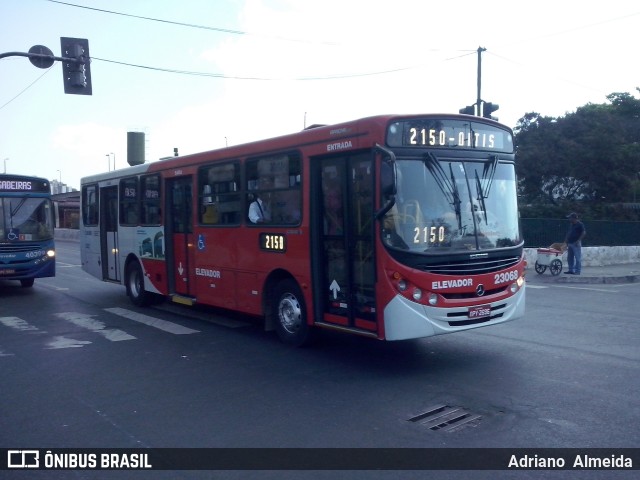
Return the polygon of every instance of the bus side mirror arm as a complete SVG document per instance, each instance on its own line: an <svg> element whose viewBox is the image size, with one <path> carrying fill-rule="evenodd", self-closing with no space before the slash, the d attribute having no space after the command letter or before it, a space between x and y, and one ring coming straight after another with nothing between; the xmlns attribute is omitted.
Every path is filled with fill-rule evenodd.
<svg viewBox="0 0 640 480"><path fill-rule="evenodd" d="M397 191L396 184L397 175L396 170L396 158L394 153L390 150L378 144L375 145L375 150L381 152L387 157L382 161L380 169L380 176L381 196L389 198L386 204L374 214L375 219L379 220L395 205L396 201L395 196Z"/></svg>
<svg viewBox="0 0 640 480"><path fill-rule="evenodd" d="M389 201L379 210L374 214L376 220L380 221L379 220L386 215L389 210L394 206L396 202L395 195L392 195L389 199Z"/></svg>

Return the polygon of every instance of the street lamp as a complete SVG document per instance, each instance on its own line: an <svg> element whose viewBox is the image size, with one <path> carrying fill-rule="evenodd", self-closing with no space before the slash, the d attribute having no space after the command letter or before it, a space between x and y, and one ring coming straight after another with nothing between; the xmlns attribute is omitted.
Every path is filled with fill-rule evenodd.
<svg viewBox="0 0 640 480"><path fill-rule="evenodd" d="M107 156L108 160L108 171L112 170L111 169L111 167L110 154L106 154L105 156Z"/></svg>
<svg viewBox="0 0 640 480"><path fill-rule="evenodd" d="M110 155L113 155L113 169L115 172L116 168L116 160L115 153L111 152Z"/></svg>
<svg viewBox="0 0 640 480"><path fill-rule="evenodd" d="M3 160L4 165L4 169L3 173L6 174L6 163L9 159L10 158L6 158L4 159Z"/></svg>

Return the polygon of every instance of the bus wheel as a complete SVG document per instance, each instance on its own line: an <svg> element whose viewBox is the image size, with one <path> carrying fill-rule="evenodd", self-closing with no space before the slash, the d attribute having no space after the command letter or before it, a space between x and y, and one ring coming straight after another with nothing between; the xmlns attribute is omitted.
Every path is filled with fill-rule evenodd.
<svg viewBox="0 0 640 480"><path fill-rule="evenodd" d="M150 300L150 294L144 289L144 278L140 264L136 260L128 266L126 276L126 284L127 294L136 306L147 306Z"/></svg>
<svg viewBox="0 0 640 480"><path fill-rule="evenodd" d="M32 278L28 279L24 279L20 280L22 288L29 288L33 286L34 284L34 279Z"/></svg>
<svg viewBox="0 0 640 480"><path fill-rule="evenodd" d="M295 282L291 280L284 280L277 285L274 293L273 316L276 320L276 330L280 339L285 343L296 346L301 346L309 342L311 338L311 329L307 323L306 309L303 296L301 290Z"/></svg>

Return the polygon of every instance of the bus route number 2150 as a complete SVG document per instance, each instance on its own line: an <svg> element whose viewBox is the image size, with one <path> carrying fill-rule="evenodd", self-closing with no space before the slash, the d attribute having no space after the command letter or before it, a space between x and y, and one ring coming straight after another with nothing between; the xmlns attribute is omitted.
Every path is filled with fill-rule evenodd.
<svg viewBox="0 0 640 480"><path fill-rule="evenodd" d="M282 252L286 252L286 238L283 234L261 233L259 239L260 248L265 251Z"/></svg>

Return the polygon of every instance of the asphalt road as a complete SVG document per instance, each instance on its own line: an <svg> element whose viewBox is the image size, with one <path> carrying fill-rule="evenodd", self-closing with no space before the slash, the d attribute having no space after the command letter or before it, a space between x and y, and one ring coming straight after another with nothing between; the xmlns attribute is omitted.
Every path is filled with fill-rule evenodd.
<svg viewBox="0 0 640 480"><path fill-rule="evenodd" d="M22 289L17 282L0 281L0 448L323 447L565 447L584 448L640 447L640 348L640 284L590 285L560 285L529 281L526 319L463 333L405 342L389 343L325 332L313 347L301 349L286 346L250 319L179 307L140 309L129 303L122 286L100 282L81 272L77 244L58 242L57 277L37 280L33 289ZM260 478L428 478L426 472L260 472ZM435 407L462 409L471 421L450 430L432 430L425 423L409 421ZM517 478L633 478L630 472L542 472L522 471ZM156 472L147 478L258 478L257 472ZM434 472L431 478L498 478L507 472ZM67 472L58 478L130 478L123 472L105 472L96 476L83 472ZM31 477L52 478L52 472L31 472Z"/></svg>

